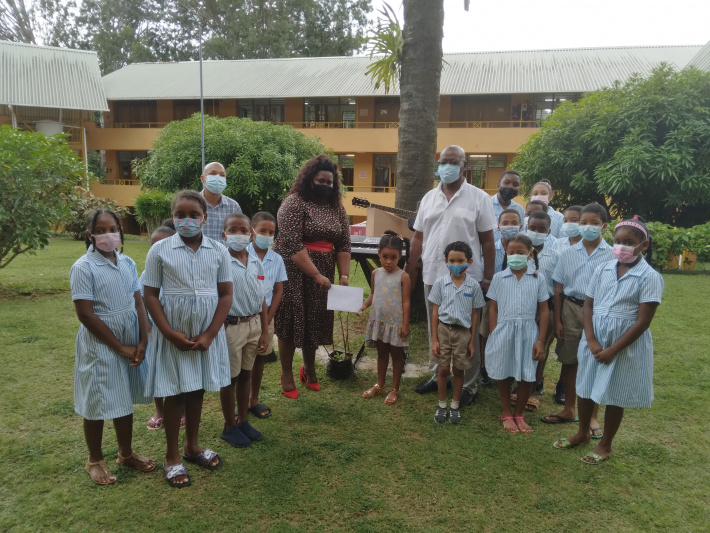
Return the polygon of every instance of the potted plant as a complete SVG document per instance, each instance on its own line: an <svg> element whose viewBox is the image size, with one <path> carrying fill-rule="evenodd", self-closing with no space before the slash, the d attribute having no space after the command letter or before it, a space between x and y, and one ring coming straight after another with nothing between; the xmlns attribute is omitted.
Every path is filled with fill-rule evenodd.
<svg viewBox="0 0 710 533"><path fill-rule="evenodd" d="M343 345L343 350L336 350L334 343L332 349L328 356L328 360L326 373L331 379L340 380L349 379L353 374L353 354L350 349L349 340L349 312L346 316L345 324L342 317L342 312L338 312L338 318L340 323Z"/></svg>

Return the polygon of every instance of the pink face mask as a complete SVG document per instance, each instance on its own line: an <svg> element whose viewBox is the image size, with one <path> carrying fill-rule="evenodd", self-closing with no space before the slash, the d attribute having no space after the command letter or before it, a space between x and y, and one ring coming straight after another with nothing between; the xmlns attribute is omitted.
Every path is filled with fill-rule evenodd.
<svg viewBox="0 0 710 533"><path fill-rule="evenodd" d="M632 263L637 259L640 254L634 254L635 248L636 247L619 244L615 244L613 247L613 254L617 259L621 263L627 264Z"/></svg>
<svg viewBox="0 0 710 533"><path fill-rule="evenodd" d="M121 241L120 237L120 233L105 233L107 234L96 235L92 235L96 243L96 247L100 250L108 253L116 250Z"/></svg>
<svg viewBox="0 0 710 533"><path fill-rule="evenodd" d="M545 204L545 205L549 205L549 199L547 195L533 195L535 196L531 196L531 201L539 201Z"/></svg>

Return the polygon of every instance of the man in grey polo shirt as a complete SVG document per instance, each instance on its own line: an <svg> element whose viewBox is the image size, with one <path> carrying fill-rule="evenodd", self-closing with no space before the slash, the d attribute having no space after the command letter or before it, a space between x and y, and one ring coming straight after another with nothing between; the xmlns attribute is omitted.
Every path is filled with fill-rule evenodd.
<svg viewBox="0 0 710 533"><path fill-rule="evenodd" d="M217 162L211 162L204 167L201 179L204 189L200 192L205 198L208 208L207 218L202 229L204 235L217 241L222 242L222 236L224 221L227 215L234 213L242 213L241 207L236 201L222 194L222 192L226 187L226 172L224 166Z"/></svg>
<svg viewBox="0 0 710 533"><path fill-rule="evenodd" d="M473 253L473 262L466 272L481 285L482 291L486 292L493 276L495 251L493 230L497 226L490 197L482 190L466 182L465 177L466 154L460 146L451 145L441 152L439 162L440 185L426 194L421 201L414 225L415 230L405 271L410 274L420 257L422 258L424 291L427 307L429 338L431 344L431 322L432 304L427 297L436 279L448 273L443 252L448 243L461 240L471 246ZM477 382L480 371L480 348L479 335L475 335L475 354L471 368L465 372L460 405L465 406L473 402L477 394ZM431 362L432 377L414 389L420 393L437 391L437 365Z"/></svg>

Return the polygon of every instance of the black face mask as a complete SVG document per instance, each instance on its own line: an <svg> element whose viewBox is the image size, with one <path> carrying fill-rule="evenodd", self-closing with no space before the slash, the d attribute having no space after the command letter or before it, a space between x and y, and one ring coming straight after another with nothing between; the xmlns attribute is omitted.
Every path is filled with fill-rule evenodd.
<svg viewBox="0 0 710 533"><path fill-rule="evenodd" d="M499 187L498 191L501 198L506 203L511 201L518 194L516 190L511 188L503 187Z"/></svg>
<svg viewBox="0 0 710 533"><path fill-rule="evenodd" d="M313 184L313 192L315 196L321 199L328 200L332 195L333 191L333 187L328 185L318 184Z"/></svg>

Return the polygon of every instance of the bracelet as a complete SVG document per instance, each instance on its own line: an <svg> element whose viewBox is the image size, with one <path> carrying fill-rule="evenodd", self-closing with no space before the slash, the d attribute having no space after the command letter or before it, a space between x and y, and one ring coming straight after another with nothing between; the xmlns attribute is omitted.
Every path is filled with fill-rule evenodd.
<svg viewBox="0 0 710 533"><path fill-rule="evenodd" d="M490 279L484 279L480 282L482 283L480 284L485 283L489 284L493 281Z"/></svg>
<svg viewBox="0 0 710 533"><path fill-rule="evenodd" d="M544 342L539 340L534 344L540 343L544 345Z"/></svg>
<svg viewBox="0 0 710 533"><path fill-rule="evenodd" d="M341 280L343 278L349 279L349 276L347 275L342 275L340 276Z"/></svg>

